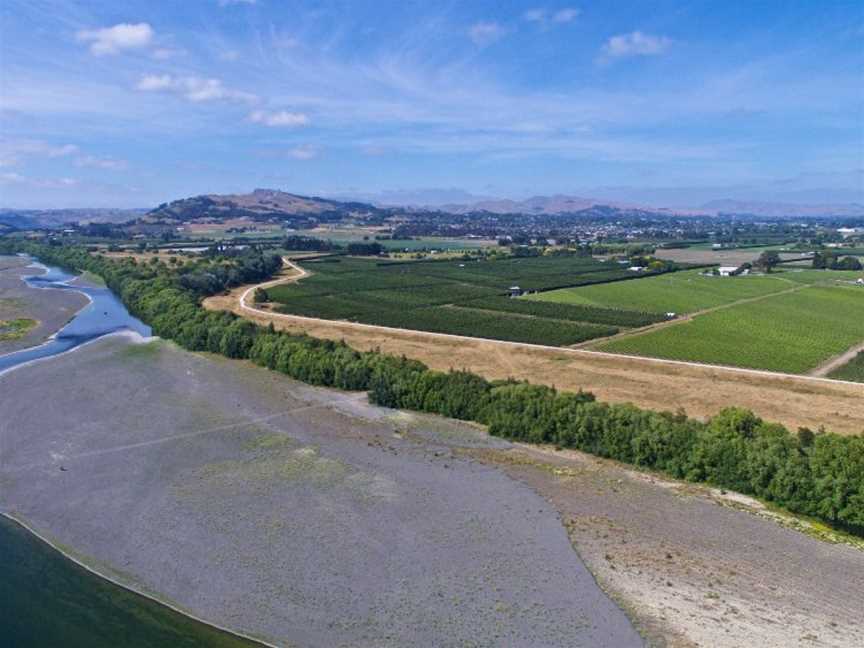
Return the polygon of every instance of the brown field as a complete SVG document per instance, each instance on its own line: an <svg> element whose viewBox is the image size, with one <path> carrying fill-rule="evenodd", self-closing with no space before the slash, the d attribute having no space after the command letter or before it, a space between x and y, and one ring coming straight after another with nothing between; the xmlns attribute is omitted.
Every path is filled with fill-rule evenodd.
<svg viewBox="0 0 864 648"><path fill-rule="evenodd" d="M804 425L817 430L821 425L833 432L851 434L864 433L864 386L792 376L765 374L723 368L660 362L635 357L600 355L578 350L537 348L527 345L438 335L415 331L383 330L358 326L348 322L314 320L273 313L252 312L240 308L240 297L249 287L240 287L225 295L208 298L203 305L212 310L229 310L264 325L272 322L277 329L329 339L342 340L358 350L379 349L383 352L418 359L435 370L468 369L490 379L516 378L569 391L581 389L593 392L601 400L611 402L631 402L640 407L661 410L683 409L692 416L707 417L730 405L749 408L767 420L780 422L793 430Z"/></svg>

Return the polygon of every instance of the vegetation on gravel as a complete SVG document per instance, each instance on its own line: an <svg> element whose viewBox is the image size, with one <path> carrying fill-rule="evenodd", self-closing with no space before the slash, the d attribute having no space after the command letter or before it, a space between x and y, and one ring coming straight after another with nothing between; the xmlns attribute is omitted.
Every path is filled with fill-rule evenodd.
<svg viewBox="0 0 864 648"><path fill-rule="evenodd" d="M23 337L38 324L35 320L26 318L19 318L8 320L0 320L0 341L10 341L19 339Z"/></svg>
<svg viewBox="0 0 864 648"><path fill-rule="evenodd" d="M359 352L342 343L293 335L258 326L229 313L204 311L199 302L209 289L221 290L244 277L262 280L278 268L261 253L251 249L235 257L207 259L177 269L160 262L138 265L132 258L119 263L90 255L80 248L0 241L0 252L30 252L48 263L99 273L133 313L151 325L154 334L173 340L188 350L217 352L232 358L244 358L311 384L368 391L371 402L391 407L417 410L487 424L492 435L535 443L549 443L664 472L678 478L707 483L760 497L795 512L813 516L858 535L864 535L864 435L846 436L801 429L794 436L783 426L762 421L751 412L731 406L706 422L671 413L642 410L634 406L599 403L589 393L560 393L552 388L511 381L490 381L469 372L436 372L415 361L374 352ZM819 288L830 300L837 296L830 291L854 289Z"/></svg>
<svg viewBox="0 0 864 648"><path fill-rule="evenodd" d="M794 373L806 372L864 340L864 290L851 286L830 286L814 285L794 292L781 294L699 315L692 320L641 334L609 341L599 347L604 351Z"/></svg>

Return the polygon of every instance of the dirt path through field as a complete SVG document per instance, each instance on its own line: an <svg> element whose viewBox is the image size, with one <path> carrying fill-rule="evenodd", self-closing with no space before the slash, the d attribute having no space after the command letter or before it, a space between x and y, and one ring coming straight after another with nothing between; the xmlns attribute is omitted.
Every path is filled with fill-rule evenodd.
<svg viewBox="0 0 864 648"><path fill-rule="evenodd" d="M864 385L811 377L627 356L575 349L558 348L407 330L274 313L251 306L248 300L257 286L242 286L227 294L206 298L204 307L214 310L228 310L264 325L272 323L277 329L329 339L342 340L358 350L379 349L383 352L418 359L435 370L469 369L490 379L516 378L569 391L589 390L602 400L612 402L631 402L641 407L660 410L685 409L689 415L704 417L713 415L722 408L733 405L749 408L768 420L781 422L792 430L803 425L815 429L823 426L838 433L855 434L864 431ZM262 287L302 278L302 270L286 259L293 270L291 276L264 283Z"/></svg>
<svg viewBox="0 0 864 648"><path fill-rule="evenodd" d="M842 354L838 355L811 371L808 375L819 377L825 376L849 362L855 358L859 352L864 352L864 342L851 348Z"/></svg>

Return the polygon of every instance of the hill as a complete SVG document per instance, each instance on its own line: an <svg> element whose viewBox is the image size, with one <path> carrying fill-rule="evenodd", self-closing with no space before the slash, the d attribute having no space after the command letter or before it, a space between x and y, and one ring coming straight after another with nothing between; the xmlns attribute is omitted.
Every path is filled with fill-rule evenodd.
<svg viewBox="0 0 864 648"><path fill-rule="evenodd" d="M257 221L277 221L296 220L303 221L312 218L319 221L356 219L368 221L381 218L386 211L369 204L357 202L344 202L316 197L308 197L276 190L259 188L248 194L208 194L178 200L160 205L146 214L143 222L161 222L172 221L179 222L214 221L221 222L234 219L251 219Z"/></svg>

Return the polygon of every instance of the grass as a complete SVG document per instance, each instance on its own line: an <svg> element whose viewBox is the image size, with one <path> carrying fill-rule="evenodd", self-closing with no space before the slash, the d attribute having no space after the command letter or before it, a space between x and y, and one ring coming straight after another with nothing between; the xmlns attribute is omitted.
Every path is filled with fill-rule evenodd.
<svg viewBox="0 0 864 648"><path fill-rule="evenodd" d="M688 271L646 278L628 282L620 282L558 290L529 296L531 300L612 308L622 308L650 312L672 312L684 314L733 303L740 300L773 294L792 288L797 284L811 284L823 282L853 281L864 274L860 272L813 270L784 270L768 275L751 275L735 277L702 276L701 271Z"/></svg>
<svg viewBox="0 0 864 648"><path fill-rule="evenodd" d="M864 339L864 291L852 286L809 286L796 292L777 295L760 300L733 306L697 316L691 321L673 325L635 336L620 338L599 346L604 351L793 373L802 373L816 367L829 358L842 352Z"/></svg>
<svg viewBox="0 0 864 648"><path fill-rule="evenodd" d="M529 296L528 299L558 303L575 304L611 308L623 308L651 312L672 312L683 314L731 303L742 299L772 294L794 286L778 276L756 276L724 277L702 276L701 271L695 270L638 279L634 281L613 283L558 290Z"/></svg>
<svg viewBox="0 0 864 648"><path fill-rule="evenodd" d="M36 320L23 318L8 320L0 320L0 341L9 341L21 339L39 323Z"/></svg>
<svg viewBox="0 0 864 648"><path fill-rule="evenodd" d="M522 290L542 290L565 285L578 285L633 278L631 273L616 264L603 263L588 257L563 257L508 258L495 260L400 262L340 257L305 262L303 266L313 274L299 282L267 289L270 300L280 304L282 312L326 319L346 320L392 327L539 344L564 346L616 334L619 326L633 326L657 320L656 316L619 310L560 306L517 301L506 297L510 286L519 285Z"/></svg>
<svg viewBox="0 0 864 648"><path fill-rule="evenodd" d="M864 352L859 352L854 358L847 363L831 372L828 377L837 379L864 383Z"/></svg>

